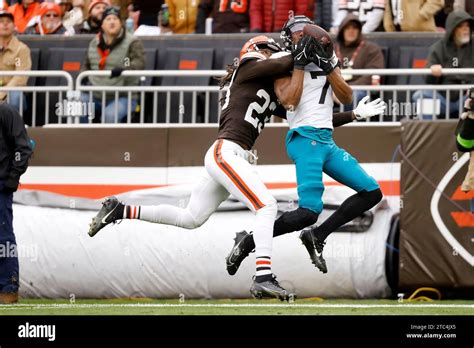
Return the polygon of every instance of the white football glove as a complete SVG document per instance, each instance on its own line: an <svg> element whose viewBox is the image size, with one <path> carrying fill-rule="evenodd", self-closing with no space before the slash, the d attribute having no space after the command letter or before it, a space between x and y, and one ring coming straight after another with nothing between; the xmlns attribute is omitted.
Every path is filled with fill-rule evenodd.
<svg viewBox="0 0 474 348"><path fill-rule="evenodd" d="M366 96L361 99L357 106L353 111L356 119L359 120L367 119L374 116L383 114L385 112L387 105L384 101L378 98L368 103L369 97L370 96Z"/></svg>

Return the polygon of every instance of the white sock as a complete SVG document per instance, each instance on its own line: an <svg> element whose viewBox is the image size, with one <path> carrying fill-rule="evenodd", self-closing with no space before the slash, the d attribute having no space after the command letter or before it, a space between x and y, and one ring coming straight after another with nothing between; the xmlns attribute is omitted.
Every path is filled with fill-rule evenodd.
<svg viewBox="0 0 474 348"><path fill-rule="evenodd" d="M274 223L277 213L277 209L276 204L267 204L256 212L256 220L253 231L253 235L255 243L256 267L256 276L268 275L272 273L271 268L272 245L273 239L273 229Z"/></svg>

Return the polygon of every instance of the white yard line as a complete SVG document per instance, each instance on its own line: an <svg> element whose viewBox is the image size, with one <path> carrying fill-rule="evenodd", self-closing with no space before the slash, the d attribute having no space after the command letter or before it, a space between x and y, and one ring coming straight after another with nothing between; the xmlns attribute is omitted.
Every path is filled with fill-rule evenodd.
<svg viewBox="0 0 474 348"><path fill-rule="evenodd" d="M289 304L155 304L137 303L135 304L26 304L4 305L0 305L0 310L25 309L70 309L93 308L189 308L253 308L286 308L290 307L301 308L383 308L458 308L473 309L474 316L474 305L452 304L365 304L299 304L295 303Z"/></svg>

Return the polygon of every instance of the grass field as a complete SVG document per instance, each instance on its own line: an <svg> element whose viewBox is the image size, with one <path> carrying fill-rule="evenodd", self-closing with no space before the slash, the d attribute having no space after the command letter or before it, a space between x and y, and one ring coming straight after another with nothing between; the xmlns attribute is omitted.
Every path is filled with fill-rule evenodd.
<svg viewBox="0 0 474 348"><path fill-rule="evenodd" d="M474 301L465 301L459 300L423 302L408 302L400 303L395 300L325 300L299 299L292 303L283 303L277 300L265 300L261 301L245 299L239 300L188 300L182 303L177 300L133 299L113 299L109 300L78 300L73 304L66 300L21 300L19 304L9 305L0 305L0 315L474 315Z"/></svg>

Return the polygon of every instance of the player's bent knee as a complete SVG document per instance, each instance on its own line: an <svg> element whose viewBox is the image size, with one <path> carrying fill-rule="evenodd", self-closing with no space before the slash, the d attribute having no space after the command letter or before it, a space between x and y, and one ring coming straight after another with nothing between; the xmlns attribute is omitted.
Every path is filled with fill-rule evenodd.
<svg viewBox="0 0 474 348"><path fill-rule="evenodd" d="M382 200L383 196L382 192L379 187L378 189L377 189L370 191L365 191L365 190L360 193L364 199L365 199L373 206L374 206L380 202Z"/></svg>
<svg viewBox="0 0 474 348"><path fill-rule="evenodd" d="M277 201L272 197L271 199L267 199L264 203L264 206L256 211L261 214L263 213L267 214L271 214L275 216L275 218L278 212L278 208Z"/></svg>
<svg viewBox="0 0 474 348"><path fill-rule="evenodd" d="M300 228L304 228L307 227L316 223L319 217L319 213L316 212L310 209L307 209L303 207L301 207L297 209L297 211L298 217L304 226Z"/></svg>
<svg viewBox="0 0 474 348"><path fill-rule="evenodd" d="M277 221L280 224L286 227L287 230L298 231L310 226L316 223L318 219L319 214L312 210L307 208L299 207L298 209L284 213Z"/></svg>
<svg viewBox="0 0 474 348"><path fill-rule="evenodd" d="M189 211L183 219L181 224L181 227L188 229L195 229L200 227L201 226L208 220L209 216L193 216Z"/></svg>

